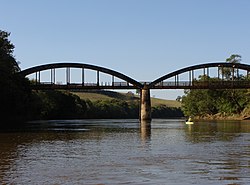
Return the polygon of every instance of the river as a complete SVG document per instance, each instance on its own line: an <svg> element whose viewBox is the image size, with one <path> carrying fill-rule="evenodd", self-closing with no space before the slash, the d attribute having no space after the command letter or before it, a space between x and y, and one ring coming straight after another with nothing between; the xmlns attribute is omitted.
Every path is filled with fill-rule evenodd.
<svg viewBox="0 0 250 185"><path fill-rule="evenodd" d="M36 185L75 184L91 185L110 184L146 184L150 185L155 184L183 185L188 184L233 184L237 185L250 184L250 121L233 122L196 122L192 125L186 125L183 120L172 120L156 119L151 122L151 128L147 124L140 127L138 120L55 120L30 122L23 129L5 130L0 132L0 184Z"/></svg>

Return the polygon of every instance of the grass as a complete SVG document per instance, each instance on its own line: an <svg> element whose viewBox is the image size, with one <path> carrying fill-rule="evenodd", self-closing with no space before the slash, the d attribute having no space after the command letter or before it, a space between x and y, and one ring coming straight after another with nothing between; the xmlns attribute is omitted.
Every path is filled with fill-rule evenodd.
<svg viewBox="0 0 250 185"><path fill-rule="evenodd" d="M82 99L88 99L92 101L104 100L108 100L117 99L127 101L139 101L139 97L140 96L129 93L121 93L110 91L88 91L84 92L71 92L74 94L78 96ZM173 100L168 100L156 98L151 97L151 103L152 107L155 107L160 105L164 105L168 107L179 107L181 106L180 102Z"/></svg>
<svg viewBox="0 0 250 185"><path fill-rule="evenodd" d="M113 99L113 98L106 95L96 93L80 92L75 92L72 94L75 94L81 98L82 99L86 99L84 100L88 99L92 101L103 100L109 100Z"/></svg>
<svg viewBox="0 0 250 185"><path fill-rule="evenodd" d="M168 107L180 107L181 105L181 103L175 100L168 100L156 98L152 98L151 96L151 103L152 107L158 106L161 105L166 105Z"/></svg>

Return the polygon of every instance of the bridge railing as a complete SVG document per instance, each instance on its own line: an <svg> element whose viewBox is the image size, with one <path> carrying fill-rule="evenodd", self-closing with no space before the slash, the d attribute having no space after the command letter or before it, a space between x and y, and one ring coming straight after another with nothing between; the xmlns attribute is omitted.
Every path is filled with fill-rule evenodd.
<svg viewBox="0 0 250 185"><path fill-rule="evenodd" d="M250 81L240 80L229 81L225 81L221 80L222 81L175 81L161 82L157 84L152 88L157 89L198 89L200 88L203 89L207 88L210 89L217 89L236 88L244 88L249 87L250 89Z"/></svg>
<svg viewBox="0 0 250 185"><path fill-rule="evenodd" d="M37 82L32 84L31 84L33 89L136 89L137 87L127 82L98 82L100 83L94 82L76 83L67 83L65 84L49 82Z"/></svg>
<svg viewBox="0 0 250 185"><path fill-rule="evenodd" d="M222 80L218 81L173 81L161 82L152 87L152 89L224 89L231 88L229 89L236 88L234 89L245 88L250 88L250 81L244 80L239 80L229 81ZM127 82L100 82L98 83L94 82L76 83L58 84L51 82L40 82L32 85L34 89L89 89L136 89L137 87ZM140 82L144 85L148 85L150 83L148 82Z"/></svg>

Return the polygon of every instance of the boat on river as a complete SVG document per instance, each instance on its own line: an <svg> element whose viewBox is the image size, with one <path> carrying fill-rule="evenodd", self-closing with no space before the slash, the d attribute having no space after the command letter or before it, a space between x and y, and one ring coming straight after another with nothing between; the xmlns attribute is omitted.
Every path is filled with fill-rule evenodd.
<svg viewBox="0 0 250 185"><path fill-rule="evenodd" d="M192 121L191 115L186 122L186 124L194 124L193 119Z"/></svg>

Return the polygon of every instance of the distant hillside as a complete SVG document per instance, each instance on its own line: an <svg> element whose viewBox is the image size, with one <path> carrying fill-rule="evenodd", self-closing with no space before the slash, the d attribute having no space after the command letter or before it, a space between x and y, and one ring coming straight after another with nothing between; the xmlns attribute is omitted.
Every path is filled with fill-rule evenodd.
<svg viewBox="0 0 250 185"><path fill-rule="evenodd" d="M85 100L88 99L92 101L103 100L110 100L115 99L122 100L130 102L131 101L139 101L139 96L132 93L131 92L127 93L122 93L111 91L107 91L102 90L98 91L91 91L75 92L71 92L74 94ZM181 105L181 103L177 101L173 100L167 100L156 98L151 97L151 103L152 107L160 106L161 105L169 107L180 107Z"/></svg>
<svg viewBox="0 0 250 185"><path fill-rule="evenodd" d="M154 108L156 106L163 105L169 107L177 107L177 108L181 107L181 103L175 100L168 100L156 98L152 98L151 96L151 104Z"/></svg>

